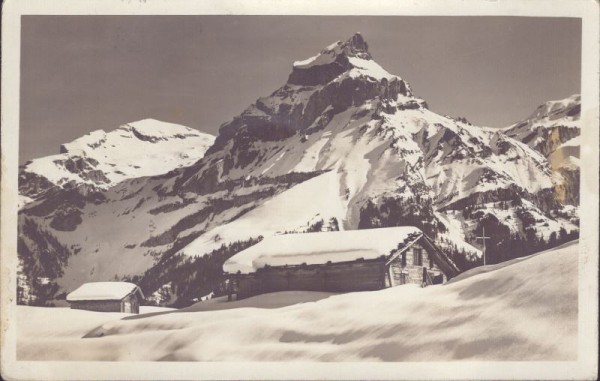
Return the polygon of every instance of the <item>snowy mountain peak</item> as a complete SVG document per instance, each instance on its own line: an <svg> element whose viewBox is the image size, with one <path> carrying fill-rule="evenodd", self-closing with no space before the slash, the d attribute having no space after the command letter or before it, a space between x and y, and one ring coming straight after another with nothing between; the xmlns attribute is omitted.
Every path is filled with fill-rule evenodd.
<svg viewBox="0 0 600 381"><path fill-rule="evenodd" d="M254 140L269 141L283 140L298 133L309 135L329 127L334 116L348 110L359 112L358 108L362 108L363 115L377 113L386 110L426 109L427 105L424 100L414 97L410 85L398 76L390 74L374 61L368 51L368 45L359 32L344 42L338 41L326 47L317 55L302 61L296 61L286 84L269 95L258 99L238 116L221 126L215 143L207 153L211 154L223 149L247 149L246 144ZM243 155L241 162L229 163L225 166L225 173L232 167L244 167L249 160ZM228 148L224 147L235 138L239 141Z"/></svg>
<svg viewBox="0 0 600 381"><path fill-rule="evenodd" d="M317 55L301 61L297 61L293 63L293 67L300 69L308 69L312 67L331 64L337 60L339 56L343 56L347 58L351 57L355 57L363 59L372 59L368 51L368 45L360 33L356 32L351 38L344 42L338 41L326 47Z"/></svg>
<svg viewBox="0 0 600 381"><path fill-rule="evenodd" d="M360 33L356 33L350 38L344 42L338 41L326 47L319 54L304 60L293 62L293 71L288 80L288 84L307 86L323 85L340 76L341 74L346 73L353 78L364 76L380 81L384 79L389 80L399 80L400 78L387 72L373 60L368 50L368 44Z"/></svg>
<svg viewBox="0 0 600 381"><path fill-rule="evenodd" d="M70 188L83 185L106 189L125 179L164 174L174 169L190 165L200 159L214 141L214 136L184 126L151 119L146 119L125 124L109 132L102 130L96 130L61 146L59 154L35 159L26 163L20 172L20 194L34 200L53 187Z"/></svg>
<svg viewBox="0 0 600 381"><path fill-rule="evenodd" d="M198 131L182 125L160 121L155 119L149 118L126 124L121 127L122 129L134 131L146 137L152 137L160 139L175 138L182 138L186 136L194 136L198 135Z"/></svg>
<svg viewBox="0 0 600 381"><path fill-rule="evenodd" d="M344 42L345 43L340 44L343 49L344 54L349 57L356 57L364 59L372 59L368 50L368 44L364 39L360 32L356 32L354 35Z"/></svg>
<svg viewBox="0 0 600 381"><path fill-rule="evenodd" d="M204 135L211 136L185 126L161 121L154 119L144 119L134 122L127 123L114 130L109 132L99 129L89 133L68 143L61 145L60 149L60 153L69 153L83 155L89 154L91 150L104 149L109 146L113 147L112 143L107 143L107 139L114 140L120 138L131 138L148 142L155 142L161 140L165 141L171 139L182 139L186 137L190 137Z"/></svg>
<svg viewBox="0 0 600 381"><path fill-rule="evenodd" d="M564 99L547 101L536 108L534 112L527 118L517 123L505 128L509 133L514 130L533 129L538 127L542 127L546 128L560 126L578 127L577 121L579 120L581 104L581 96L578 94L574 94Z"/></svg>
<svg viewBox="0 0 600 381"><path fill-rule="evenodd" d="M579 119L581 100L581 96L578 94L574 94L569 97L559 100L554 100L548 101L538 107L532 115L527 119L540 121L544 120L551 121L567 118L574 120Z"/></svg>
<svg viewBox="0 0 600 381"><path fill-rule="evenodd" d="M580 133L580 120L581 98L579 94L575 94L561 100L555 100L546 102L538 107L528 118L509 127L504 130L505 134L526 144L548 157L551 154L564 143L577 137Z"/></svg>

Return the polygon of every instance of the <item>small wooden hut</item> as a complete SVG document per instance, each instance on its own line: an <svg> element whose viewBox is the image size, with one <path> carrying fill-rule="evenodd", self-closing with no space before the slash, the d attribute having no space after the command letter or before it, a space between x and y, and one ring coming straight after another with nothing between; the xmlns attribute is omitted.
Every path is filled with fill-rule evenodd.
<svg viewBox="0 0 600 381"><path fill-rule="evenodd" d="M108 312L139 313L139 306L144 297L143 293L137 285L127 282L91 282L82 285L68 295L66 299L69 303L72 309L78 309L102 312Z"/></svg>

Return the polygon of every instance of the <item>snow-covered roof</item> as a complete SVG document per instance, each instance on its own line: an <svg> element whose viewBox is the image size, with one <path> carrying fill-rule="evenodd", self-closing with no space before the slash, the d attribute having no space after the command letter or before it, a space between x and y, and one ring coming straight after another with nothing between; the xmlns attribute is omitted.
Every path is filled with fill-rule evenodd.
<svg viewBox="0 0 600 381"><path fill-rule="evenodd" d="M300 265L304 263L309 264L322 264L331 261L332 263L356 260L360 258L367 259L374 259L384 255L388 255L401 244L414 235L423 234L418 228L410 226L398 227L310 233L294 234L286 234L267 237L257 244L235 255L226 261L223 266L224 271L228 273L250 273L266 266Z"/></svg>
<svg viewBox="0 0 600 381"><path fill-rule="evenodd" d="M143 299L143 294L137 285L127 282L92 282L90 283L86 283L67 295L66 301L79 301L102 300L120 300L122 299L131 293L137 290Z"/></svg>

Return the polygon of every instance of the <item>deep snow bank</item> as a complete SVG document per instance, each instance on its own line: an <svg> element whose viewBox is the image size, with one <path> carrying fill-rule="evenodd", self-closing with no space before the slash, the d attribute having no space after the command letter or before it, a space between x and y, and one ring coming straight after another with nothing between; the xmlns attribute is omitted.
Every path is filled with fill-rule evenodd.
<svg viewBox="0 0 600 381"><path fill-rule="evenodd" d="M46 314L32 313L33 307L19 307L20 322L18 348L18 360L64 359L83 360L120 360L289 361L352 361L356 360L379 361L510 360L575 360L577 347L577 272L578 244L574 243L543 253L489 272L481 273L447 285L422 288L410 285L378 291L336 295L318 301L274 309L243 308L215 311L169 313L140 319L115 320L103 323L97 321L107 314L89 313L93 318L87 319L92 338L80 339L83 329L66 332L58 336L37 333L46 330L40 322L44 320L52 326L64 326L65 315L58 309L47 309ZM278 296L272 293L256 300L262 300Z"/></svg>

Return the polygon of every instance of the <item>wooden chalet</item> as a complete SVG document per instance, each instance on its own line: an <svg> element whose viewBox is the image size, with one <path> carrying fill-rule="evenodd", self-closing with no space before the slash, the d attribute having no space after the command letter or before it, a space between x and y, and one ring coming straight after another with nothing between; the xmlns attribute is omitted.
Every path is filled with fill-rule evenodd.
<svg viewBox="0 0 600 381"><path fill-rule="evenodd" d="M265 238L260 242L228 259L223 266L227 279L229 297L239 299L263 293L290 290L345 292L376 290L411 283L423 285L443 283L460 272L455 264L435 247L431 240L415 227L392 227L388 228L278 235Z"/></svg>
<svg viewBox="0 0 600 381"><path fill-rule="evenodd" d="M68 295L66 299L69 303L71 309L78 309L102 312L114 312L133 313L138 314L140 302L145 298L140 288L135 284L127 282L91 282L82 285Z"/></svg>

